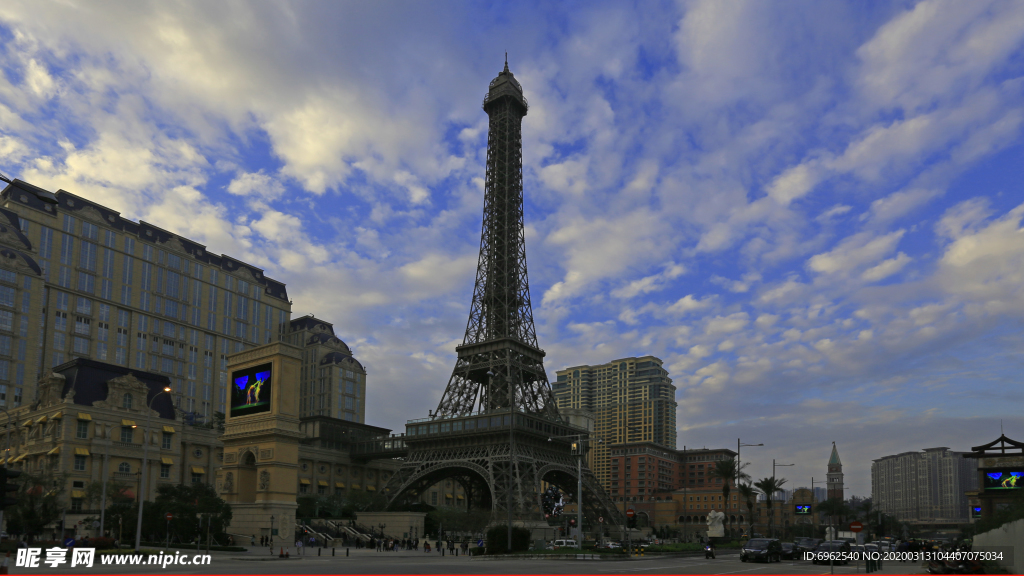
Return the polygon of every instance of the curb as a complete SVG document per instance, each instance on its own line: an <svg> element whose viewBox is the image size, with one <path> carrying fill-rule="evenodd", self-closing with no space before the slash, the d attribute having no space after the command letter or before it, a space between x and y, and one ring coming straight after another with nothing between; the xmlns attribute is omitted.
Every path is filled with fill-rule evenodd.
<svg viewBox="0 0 1024 576"><path fill-rule="evenodd" d="M530 554L523 555L509 554L503 555L482 555L474 557L472 559L489 560L548 560L571 561L627 561L632 559L628 557L616 555L594 554L562 554L558 555Z"/></svg>

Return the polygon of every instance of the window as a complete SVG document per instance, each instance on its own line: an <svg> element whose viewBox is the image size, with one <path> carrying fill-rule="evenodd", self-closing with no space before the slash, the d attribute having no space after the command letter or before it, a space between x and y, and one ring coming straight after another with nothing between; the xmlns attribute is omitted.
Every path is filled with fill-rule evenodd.
<svg viewBox="0 0 1024 576"><path fill-rule="evenodd" d="M306 484L300 484L299 491L302 494L307 494L309 491L309 486Z"/></svg>
<svg viewBox="0 0 1024 576"><path fill-rule="evenodd" d="M81 512L83 509L83 499L79 498L72 498L71 503L70 512Z"/></svg>
<svg viewBox="0 0 1024 576"><path fill-rule="evenodd" d="M15 307L15 288L7 286L0 286L0 305L11 307Z"/></svg>
<svg viewBox="0 0 1024 576"><path fill-rule="evenodd" d="M118 472L124 474L130 473L131 469L130 464L126 463L127 462L123 462L118 465Z"/></svg>
<svg viewBox="0 0 1024 576"><path fill-rule="evenodd" d="M162 449L168 450L171 449L172 434L165 431L162 435Z"/></svg>
<svg viewBox="0 0 1024 576"><path fill-rule="evenodd" d="M165 479L169 478L170 476L171 465L167 464L161 464L160 471L160 478Z"/></svg>
<svg viewBox="0 0 1024 576"><path fill-rule="evenodd" d="M78 471L86 471L86 457L81 455L76 455L74 458L73 470Z"/></svg>
<svg viewBox="0 0 1024 576"><path fill-rule="evenodd" d="M88 433L89 421L78 421L76 431L76 439L88 439Z"/></svg>
<svg viewBox="0 0 1024 576"><path fill-rule="evenodd" d="M90 342L88 339L77 336L73 338L73 349L74 353L84 355L89 355Z"/></svg>
<svg viewBox="0 0 1024 576"><path fill-rule="evenodd" d="M124 443L132 443L134 435L134 428L128 426L122 427L121 432L120 441Z"/></svg>
<svg viewBox="0 0 1024 576"><path fill-rule="evenodd" d="M133 405L133 397L131 393L127 393L123 395L122 407L125 409L132 409Z"/></svg>

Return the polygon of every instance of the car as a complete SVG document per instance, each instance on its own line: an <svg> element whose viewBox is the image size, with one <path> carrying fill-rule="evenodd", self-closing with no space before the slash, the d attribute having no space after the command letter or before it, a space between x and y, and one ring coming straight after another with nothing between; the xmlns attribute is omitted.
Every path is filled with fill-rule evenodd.
<svg viewBox="0 0 1024 576"><path fill-rule="evenodd" d="M820 539L805 537L794 538L794 542L797 552L800 556L807 552L812 552L822 540Z"/></svg>
<svg viewBox="0 0 1024 576"><path fill-rule="evenodd" d="M877 553L882 553L880 548L877 544L869 543L864 545L865 552L876 554Z"/></svg>
<svg viewBox="0 0 1024 576"><path fill-rule="evenodd" d="M798 558L798 554L795 543L785 542L781 543L782 551L781 556L783 559L794 560Z"/></svg>
<svg viewBox="0 0 1024 576"><path fill-rule="evenodd" d="M777 539L759 538L749 540L740 547L740 558L741 562L762 560L766 562L781 562L782 550L781 542Z"/></svg>
<svg viewBox="0 0 1024 576"><path fill-rule="evenodd" d="M573 548L577 545L575 540L569 539L559 539L554 541L553 545L556 549L562 547L568 547Z"/></svg>
<svg viewBox="0 0 1024 576"><path fill-rule="evenodd" d="M812 560L812 564L840 564L844 565L850 562L847 560L842 560L834 558L831 561L827 558L818 558L817 555L822 555L830 553L840 553L848 555L851 551L851 547L848 542L841 540L835 540L831 541L822 541L814 550L815 556Z"/></svg>

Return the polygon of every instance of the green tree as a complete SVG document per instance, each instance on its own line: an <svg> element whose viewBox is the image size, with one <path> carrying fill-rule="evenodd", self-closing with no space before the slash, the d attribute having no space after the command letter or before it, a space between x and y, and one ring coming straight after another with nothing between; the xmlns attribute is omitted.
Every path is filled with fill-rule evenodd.
<svg viewBox="0 0 1024 576"><path fill-rule="evenodd" d="M770 533L774 538L774 519L773 500L774 494L780 490L783 485L788 481L783 478L777 479L773 476L771 477L763 478L754 484L766 497L766 505L768 513L770 525Z"/></svg>
<svg viewBox="0 0 1024 576"><path fill-rule="evenodd" d="M143 532L144 539L162 540L168 529L172 539L184 542L190 541L197 535L204 539L207 532L207 519L210 519L209 532L213 537L218 538L232 519L232 510L229 504L218 496L212 486L202 483L192 484L164 485L158 486L156 499L144 507ZM172 519L169 524L164 517L168 513L172 514ZM136 522L132 521L130 525L133 530Z"/></svg>
<svg viewBox="0 0 1024 576"><path fill-rule="evenodd" d="M753 510L755 505L755 501L758 493L756 489L748 482L744 483L741 483L737 488L740 498L744 501L748 511L748 523L749 527L748 532L749 536L753 538Z"/></svg>
<svg viewBox="0 0 1024 576"><path fill-rule="evenodd" d="M749 481L751 477L742 470L750 463L744 463L741 465L737 466L737 461L733 459L725 459L717 462L715 467L710 470L708 474L710 479L719 479L723 482L722 493L726 508L728 508L728 504L731 487L730 482L736 482Z"/></svg>
<svg viewBox="0 0 1024 576"><path fill-rule="evenodd" d="M843 518L851 514L851 510L848 504L840 498L834 497L822 502L819 506L819 511L824 513L832 519L831 526L836 527L842 523Z"/></svg>
<svg viewBox="0 0 1024 576"><path fill-rule="evenodd" d="M55 474L48 471L36 474L25 473L18 479L17 504L5 509L5 518L7 522L7 531L12 534L24 534L30 543L37 537L43 534L46 526L58 522L66 508L66 504L63 494L68 474Z"/></svg>

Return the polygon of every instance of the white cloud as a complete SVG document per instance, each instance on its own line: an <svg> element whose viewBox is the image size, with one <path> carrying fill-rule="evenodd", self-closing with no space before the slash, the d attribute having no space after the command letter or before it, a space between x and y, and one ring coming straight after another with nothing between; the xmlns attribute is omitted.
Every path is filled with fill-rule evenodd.
<svg viewBox="0 0 1024 576"><path fill-rule="evenodd" d="M895 250L905 232L903 229L891 233L875 237L868 233L859 233L845 239L834 249L828 252L813 256L807 262L807 267L811 270L820 274L850 273L866 265L875 263Z"/></svg>
<svg viewBox="0 0 1024 576"><path fill-rule="evenodd" d="M275 178L265 174L261 171L256 173L240 173L231 181L227 187L227 191L232 194L242 196L255 196L267 201L278 199L284 192L284 186Z"/></svg>
<svg viewBox="0 0 1024 576"><path fill-rule="evenodd" d="M708 297L702 300L696 298L691 294L681 298L667 308L668 312L676 314L685 314L694 311L706 308L711 305L713 297Z"/></svg>

